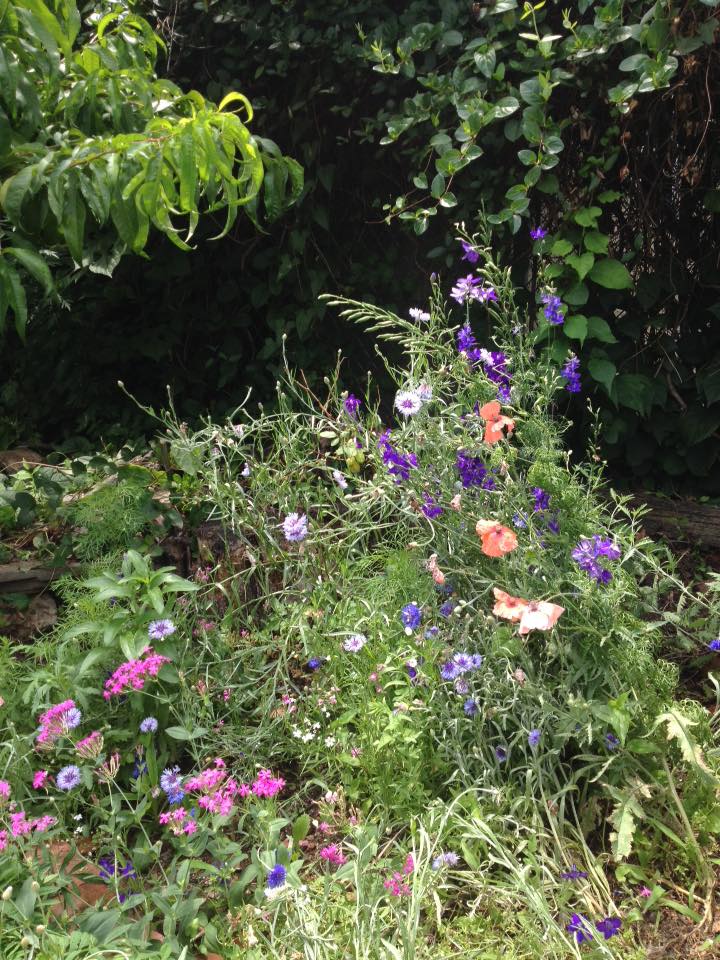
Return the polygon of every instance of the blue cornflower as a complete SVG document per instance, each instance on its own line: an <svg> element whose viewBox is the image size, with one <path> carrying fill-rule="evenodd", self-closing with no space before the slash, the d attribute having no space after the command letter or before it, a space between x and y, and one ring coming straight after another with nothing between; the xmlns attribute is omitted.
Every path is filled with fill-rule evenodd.
<svg viewBox="0 0 720 960"><path fill-rule="evenodd" d="M712 641L708 644L709 650L713 652L720 652L720 638Z"/></svg>
<svg viewBox="0 0 720 960"><path fill-rule="evenodd" d="M574 936L577 943L579 944L593 939L592 929L589 921L584 916L577 914L572 914L570 922L566 926L567 932Z"/></svg>
<svg viewBox="0 0 720 960"><path fill-rule="evenodd" d="M179 775L180 769L177 765L171 768L165 768L160 777L160 786L166 794L169 804L175 804L180 803L184 797L185 793L182 788L182 777Z"/></svg>
<svg viewBox="0 0 720 960"><path fill-rule="evenodd" d="M620 741L612 732L607 732L605 735L605 741L606 745L609 750L615 750L620 745Z"/></svg>
<svg viewBox="0 0 720 960"><path fill-rule="evenodd" d="M285 517L282 524L283 532L285 537L288 542L301 542L307 537L308 531L308 520L306 515L292 512Z"/></svg>
<svg viewBox="0 0 720 960"><path fill-rule="evenodd" d="M463 703L463 708L464 712L467 716L472 717L476 715L478 711L478 706L476 702L473 698L469 698Z"/></svg>
<svg viewBox="0 0 720 960"><path fill-rule="evenodd" d="M432 868L435 872L445 866L456 866L459 861L458 855L452 851L448 851L437 856L432 862Z"/></svg>
<svg viewBox="0 0 720 960"><path fill-rule="evenodd" d="M60 770L56 777L56 784L58 789L69 792L79 785L82 779L80 769L75 765L67 765Z"/></svg>
<svg viewBox="0 0 720 960"><path fill-rule="evenodd" d="M267 889L276 889L282 887L286 882L287 872L285 866L278 864L270 870L267 876Z"/></svg>
<svg viewBox="0 0 720 960"><path fill-rule="evenodd" d="M571 356L561 369L561 376L567 381L564 388L567 392L576 393L581 392L581 382L579 370L579 359L575 356Z"/></svg>
<svg viewBox="0 0 720 960"><path fill-rule="evenodd" d="M146 717L140 724L139 730L143 733L155 733L158 729L158 722L156 718L152 717Z"/></svg>
<svg viewBox="0 0 720 960"><path fill-rule="evenodd" d="M504 763L507 759L507 750L503 747L495 747L495 757L499 763Z"/></svg>
<svg viewBox="0 0 720 960"><path fill-rule="evenodd" d="M149 639L156 640L160 640L174 633L176 629L172 621L168 619L161 619L163 620L152 621L148 627L148 633Z"/></svg>
<svg viewBox="0 0 720 960"><path fill-rule="evenodd" d="M565 318L563 313L561 300L558 296L551 294L543 294L540 299L544 305L543 313L548 322L553 325L559 325L563 324Z"/></svg>
<svg viewBox="0 0 720 960"><path fill-rule="evenodd" d="M327 658L313 657L308 660L306 665L308 669L312 671L316 671L321 667L327 662Z"/></svg>
<svg viewBox="0 0 720 960"><path fill-rule="evenodd" d="M401 611L401 621L405 629L408 634L419 627L422 621L422 613L420 608L416 603L412 602L403 607Z"/></svg>
<svg viewBox="0 0 720 960"><path fill-rule="evenodd" d="M460 675L460 671L457 665L451 661L442 665L440 669L440 674L442 679L448 681L454 680Z"/></svg>
<svg viewBox="0 0 720 960"><path fill-rule="evenodd" d="M538 746L541 738L541 733L539 729L534 729L529 732L528 738L528 743L531 748L534 749Z"/></svg>
<svg viewBox="0 0 720 960"><path fill-rule="evenodd" d="M449 599L444 602L439 608L439 612L442 616L447 618L450 617L453 612L455 605L454 601Z"/></svg>
<svg viewBox="0 0 720 960"><path fill-rule="evenodd" d="M63 714L62 719L63 726L68 729L75 729L82 722L82 714L80 710L76 708L72 708Z"/></svg>

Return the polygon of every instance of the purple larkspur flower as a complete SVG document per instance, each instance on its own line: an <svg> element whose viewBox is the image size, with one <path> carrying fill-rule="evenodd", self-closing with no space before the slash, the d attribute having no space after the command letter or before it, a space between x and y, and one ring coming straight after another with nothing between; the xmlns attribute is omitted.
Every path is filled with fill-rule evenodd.
<svg viewBox="0 0 720 960"><path fill-rule="evenodd" d="M568 933L573 936L578 944L592 940L593 936L591 925L589 921L584 916L577 914L573 914L569 922L566 927Z"/></svg>
<svg viewBox="0 0 720 960"><path fill-rule="evenodd" d="M535 749L539 744L541 737L541 733L539 729L534 729L529 732L528 737L528 743L531 749Z"/></svg>
<svg viewBox="0 0 720 960"><path fill-rule="evenodd" d="M461 259L473 264L477 263L479 261L480 257L479 253L471 245L464 241L460 241L464 253Z"/></svg>
<svg viewBox="0 0 720 960"><path fill-rule="evenodd" d="M481 458L469 455L463 451L458 451L456 459L456 465L463 487L468 488L478 486L486 490L492 490L495 486L495 480L489 473L487 468Z"/></svg>
<svg viewBox="0 0 720 960"><path fill-rule="evenodd" d="M75 765L67 765L60 770L56 777L56 784L58 789L69 792L79 785L82 778L80 769Z"/></svg>
<svg viewBox="0 0 720 960"><path fill-rule="evenodd" d="M570 554L581 569L587 573L590 578L602 584L608 584L612 578L612 574L598 562L600 558L608 560L618 560L621 554L621 549L611 539L595 535L591 538L582 538Z"/></svg>
<svg viewBox="0 0 720 960"><path fill-rule="evenodd" d="M530 229L530 238L533 240L539 240L544 239L547 235L547 231L540 226Z"/></svg>
<svg viewBox="0 0 720 960"><path fill-rule="evenodd" d="M99 858L98 865L98 873L99 877L106 880L110 880L114 877L116 870L115 860L108 857Z"/></svg>
<svg viewBox="0 0 720 960"><path fill-rule="evenodd" d="M518 512L513 515L512 522L514 526L518 529L526 529L528 524L527 515L520 512Z"/></svg>
<svg viewBox="0 0 720 960"><path fill-rule="evenodd" d="M465 324L456 334L458 352L463 353L467 353L475 348L476 344L476 340L469 325L470 324Z"/></svg>
<svg viewBox="0 0 720 960"><path fill-rule="evenodd" d="M476 715L478 711L478 707L476 702L473 698L469 698L463 703L463 708L464 712L467 716L472 717Z"/></svg>
<svg viewBox="0 0 720 960"><path fill-rule="evenodd" d="M585 871L582 871L577 868L575 864L572 864L571 868L567 871L560 873L560 879L568 881L573 881L587 878L589 874Z"/></svg>
<svg viewBox="0 0 720 960"><path fill-rule="evenodd" d="M285 538L289 542L301 542L307 537L308 531L308 520L306 515L295 512L293 512L286 515L282 523L282 527Z"/></svg>
<svg viewBox="0 0 720 960"><path fill-rule="evenodd" d="M390 431L385 431L378 440L378 447L382 454L383 463L387 466L389 474L395 478L395 482L399 484L404 480L409 479L410 474L410 470L417 467L417 459L415 455L411 453L403 455L394 447L390 441Z"/></svg>
<svg viewBox="0 0 720 960"><path fill-rule="evenodd" d="M566 381L564 389L568 392L573 393L577 393L581 392L581 380L579 371L580 359L574 355L569 358L561 369L561 375Z"/></svg>
<svg viewBox="0 0 720 960"><path fill-rule="evenodd" d="M552 325L563 325L565 317L562 307L562 302L560 298L554 294L546 293L541 296L541 300L544 305L543 313L548 322Z"/></svg>
<svg viewBox="0 0 720 960"><path fill-rule="evenodd" d="M411 602L403 607L401 611L401 620L406 632L416 630L420 625L422 621L422 613L420 607L415 602Z"/></svg>
<svg viewBox="0 0 720 960"><path fill-rule="evenodd" d="M149 639L158 641L173 634L176 629L174 623L169 619L163 619L150 622L148 629L148 633Z"/></svg>
<svg viewBox="0 0 720 960"><path fill-rule="evenodd" d="M418 413L423 405L423 401L415 390L402 390L397 392L394 402L395 407L404 417L411 417Z"/></svg>
<svg viewBox="0 0 720 960"><path fill-rule="evenodd" d="M442 616L446 618L450 617L453 612L455 605L454 601L450 600L445 600L439 608L439 612Z"/></svg>
<svg viewBox="0 0 720 960"><path fill-rule="evenodd" d="M713 652L720 652L720 637L719 639L715 639L711 641L708 645L708 649Z"/></svg>
<svg viewBox="0 0 720 960"><path fill-rule="evenodd" d="M547 529L551 534L556 535L560 534L559 513L555 512L551 517L547 519Z"/></svg>
<svg viewBox="0 0 720 960"><path fill-rule="evenodd" d="M605 741L606 745L609 750L615 750L620 745L620 741L612 732L607 732L605 735Z"/></svg>
<svg viewBox="0 0 720 960"><path fill-rule="evenodd" d="M361 405L361 400L351 393L350 392L343 402L343 408L348 415L354 418L357 416Z"/></svg>
<svg viewBox="0 0 720 960"><path fill-rule="evenodd" d="M266 883L267 881L267 888L272 890L282 887L286 882L287 872L285 867L281 864L276 864L268 873Z"/></svg>
<svg viewBox="0 0 720 960"><path fill-rule="evenodd" d="M139 728L142 733L155 733L158 729L158 722L156 718L152 717L147 717L141 721Z"/></svg>
<svg viewBox="0 0 720 960"><path fill-rule="evenodd" d="M451 288L450 297L460 304L466 303L470 300L476 298L476 292L482 284L482 280L470 274L460 278L456 281L455 286Z"/></svg>
<svg viewBox="0 0 720 960"><path fill-rule="evenodd" d="M547 510L550 504L550 494L539 487L535 487L531 489L534 502L533 507L533 512L539 512Z"/></svg>
<svg viewBox="0 0 720 960"><path fill-rule="evenodd" d="M612 917L608 917L596 923L596 928L599 933L601 933L606 941L619 933L621 926L621 920L618 918Z"/></svg>
<svg viewBox="0 0 720 960"><path fill-rule="evenodd" d="M444 510L429 493L425 492L423 494L423 499L424 503L421 507L422 513L429 519L433 519L443 514Z"/></svg>

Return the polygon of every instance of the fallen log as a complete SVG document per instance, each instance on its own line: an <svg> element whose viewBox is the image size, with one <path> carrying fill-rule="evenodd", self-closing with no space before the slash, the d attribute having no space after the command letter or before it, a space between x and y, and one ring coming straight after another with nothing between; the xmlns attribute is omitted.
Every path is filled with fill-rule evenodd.
<svg viewBox="0 0 720 960"><path fill-rule="evenodd" d="M669 540L690 543L705 547L720 547L720 507L687 499L675 500L647 494L633 497L632 506L639 507L644 504L650 509L642 518L642 524L649 536L661 535Z"/></svg>
<svg viewBox="0 0 720 960"><path fill-rule="evenodd" d="M0 593L17 593L32 594L39 593L46 589L51 582L65 575L76 575L81 570L81 564L73 563L60 567L49 568L38 565L30 561L17 561L9 564L0 565Z"/></svg>

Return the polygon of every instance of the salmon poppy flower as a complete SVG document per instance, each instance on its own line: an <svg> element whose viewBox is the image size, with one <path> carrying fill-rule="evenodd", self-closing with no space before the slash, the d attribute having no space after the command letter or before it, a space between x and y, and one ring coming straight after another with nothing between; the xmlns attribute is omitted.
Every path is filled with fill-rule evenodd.
<svg viewBox="0 0 720 960"><path fill-rule="evenodd" d="M480 519L476 525L476 532L482 543L482 550L485 555L492 557L501 557L515 549L518 545L517 536L512 530L496 522Z"/></svg>
<svg viewBox="0 0 720 960"><path fill-rule="evenodd" d="M433 579L436 584L440 586L444 585L446 580L444 573L440 569L437 562L437 554L432 554L426 562L426 568L429 573L431 573Z"/></svg>
<svg viewBox="0 0 720 960"><path fill-rule="evenodd" d="M495 597L495 604L492 612L494 615L512 622L519 622L525 610L528 606L529 602L521 598L514 597L499 588L493 588L493 592Z"/></svg>
<svg viewBox="0 0 720 960"><path fill-rule="evenodd" d="M503 438L503 430L507 430L508 436L512 433L515 427L515 422L513 419L501 414L501 409L500 404L496 401L491 401L480 408L479 413L482 418L486 421L484 439L486 443L492 444L497 442Z"/></svg>

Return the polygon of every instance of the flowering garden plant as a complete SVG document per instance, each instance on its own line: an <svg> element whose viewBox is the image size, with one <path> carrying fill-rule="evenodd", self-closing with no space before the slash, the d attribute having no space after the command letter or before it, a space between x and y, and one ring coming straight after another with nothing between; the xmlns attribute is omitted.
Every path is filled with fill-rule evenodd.
<svg viewBox="0 0 720 960"><path fill-rule="evenodd" d="M397 391L382 397L373 386L341 390L339 365L327 380L328 396L320 401L289 369L272 411L240 409L223 425L209 423L194 433L168 413L164 433L175 463L187 465L195 507L222 533L220 549L193 562L189 581L135 551L69 590L86 616L62 621L43 658L11 667L25 691L23 709L6 689L0 792L0 874L6 878L6 948L41 951L55 934L57 896L102 943L109 914L122 943L228 957L291 956L312 942L324 958L340 946L350 957L430 957L434 944L506 942L524 928L530 956L623 955L649 905L667 901L678 871L693 880L692 915L709 930L714 886L711 852L718 829L718 759L709 710L676 700L677 670L661 656L668 621L658 607L663 584L688 592L662 568L663 552L641 535L641 514L606 486L597 460L576 465L562 446L561 397L579 387L572 357L534 356L535 326L516 309L508 273L496 265L484 240L462 235L472 272L450 287L451 311L436 280L427 309L412 307L405 319L359 302L332 300L346 315L404 351L403 368L388 367ZM712 594L688 599L704 632L719 626ZM58 870L60 852L72 861L64 887L30 899ZM543 294L545 337L564 321L560 302ZM98 904L84 901L75 873L102 887ZM171 498L190 496L178 469L167 478ZM713 642L697 649L698 663L708 665ZM51 862L38 856L50 839Z"/></svg>

